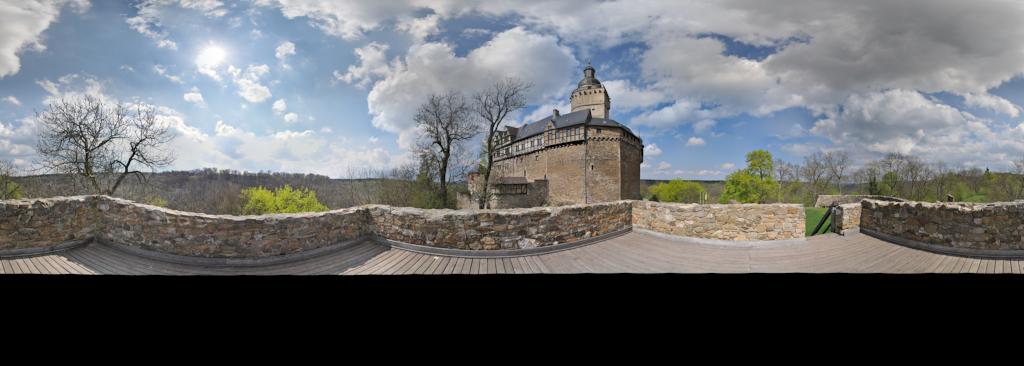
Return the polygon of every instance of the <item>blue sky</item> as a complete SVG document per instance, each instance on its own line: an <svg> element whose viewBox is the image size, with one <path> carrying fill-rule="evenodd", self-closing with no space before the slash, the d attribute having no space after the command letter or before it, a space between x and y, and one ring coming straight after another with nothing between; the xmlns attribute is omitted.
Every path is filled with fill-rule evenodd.
<svg viewBox="0 0 1024 366"><path fill-rule="evenodd" d="M412 161L409 152L417 137L410 115L427 94L453 89L471 92L502 76L515 76L534 84L529 104L510 124L543 118L554 108L568 110L568 94L580 78L583 64L590 58L612 99L612 118L631 127L647 145L643 178L719 179L742 166L745 152L765 148L784 160L799 163L806 154L834 149L846 149L858 164L890 152L912 153L933 162L1007 170L1024 155L1024 129L1019 110L1024 98L1021 4L1010 2L905 1L892 2L794 1L767 6L760 1L612 1L434 2L417 0L373 2L163 0L134 2L0 0L0 22L7 25L0 37L0 157L31 169L38 127L32 116L52 99L87 93L118 101L153 105L178 134L172 146L178 158L172 169L220 168L306 172L346 178L366 167L384 169Z"/></svg>

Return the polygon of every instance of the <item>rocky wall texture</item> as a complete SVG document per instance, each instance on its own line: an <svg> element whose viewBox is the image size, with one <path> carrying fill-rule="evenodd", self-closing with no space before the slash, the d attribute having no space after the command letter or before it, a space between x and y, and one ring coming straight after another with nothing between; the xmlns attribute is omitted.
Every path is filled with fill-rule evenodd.
<svg viewBox="0 0 1024 366"><path fill-rule="evenodd" d="M171 254L205 257L263 257L296 253L359 238L369 234L367 216L364 208L349 208L323 212L292 214L278 214L251 216L213 215L178 211L140 204L125 200L105 197L96 207L102 219L96 236L102 241Z"/></svg>
<svg viewBox="0 0 1024 366"><path fill-rule="evenodd" d="M46 248L63 243L91 239L98 223L95 207L99 199L95 196L75 196L40 199L32 199L0 201L0 251Z"/></svg>
<svg viewBox="0 0 1024 366"><path fill-rule="evenodd" d="M618 201L599 204L496 210L461 211L453 210L430 210L411 208L398 208L387 206L367 206L374 234L379 237L394 241L445 248L478 250L523 249L572 242L611 233L630 228L631 201Z"/></svg>
<svg viewBox="0 0 1024 366"><path fill-rule="evenodd" d="M870 200L863 200L860 228L887 235L922 243L968 249L991 250L1024 250L1024 201L981 204L959 203L889 202Z"/></svg>
<svg viewBox="0 0 1024 366"><path fill-rule="evenodd" d="M247 258L276 256L311 250L354 239L375 236L394 241L445 248L478 250L521 249L568 243L629 229L634 226L675 235L728 240L765 240L799 238L803 236L803 210L797 205L694 205L631 201L619 201L585 205L495 210L431 210L370 205L324 212L251 216L212 215L177 211L104 196L78 196L28 200L0 201L0 253L29 249L48 249L56 245L95 239L104 242L178 255L218 258Z"/></svg>
<svg viewBox="0 0 1024 366"><path fill-rule="evenodd" d="M673 235L700 238L736 241L797 239L805 237L805 213L803 207L797 204L698 204L665 203L646 201L633 201L632 222L633 227Z"/></svg>
<svg viewBox="0 0 1024 366"><path fill-rule="evenodd" d="M839 205L836 210L835 213L834 221L836 225L836 230L840 233L844 231L859 228L861 220L862 209L861 203L852 203Z"/></svg>

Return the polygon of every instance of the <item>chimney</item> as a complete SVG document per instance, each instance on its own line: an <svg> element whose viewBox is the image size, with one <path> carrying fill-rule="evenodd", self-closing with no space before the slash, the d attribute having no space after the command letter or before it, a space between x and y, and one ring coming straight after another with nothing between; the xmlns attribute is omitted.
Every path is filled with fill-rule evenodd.
<svg viewBox="0 0 1024 366"><path fill-rule="evenodd" d="M560 115L560 113L558 109L554 109L553 112L552 117L554 118L558 118Z"/></svg>

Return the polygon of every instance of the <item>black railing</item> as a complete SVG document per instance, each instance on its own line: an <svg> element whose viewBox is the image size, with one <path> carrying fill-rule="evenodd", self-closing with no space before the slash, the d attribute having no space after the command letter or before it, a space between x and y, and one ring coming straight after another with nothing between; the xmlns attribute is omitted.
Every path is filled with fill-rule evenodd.
<svg viewBox="0 0 1024 366"><path fill-rule="evenodd" d="M819 222L815 228L811 233L810 236L818 235L820 230L824 226L825 222L829 220L830 217L834 219L834 212L839 203L833 202L828 208L828 209L822 217ZM826 232L830 231L834 231L834 222L832 222Z"/></svg>

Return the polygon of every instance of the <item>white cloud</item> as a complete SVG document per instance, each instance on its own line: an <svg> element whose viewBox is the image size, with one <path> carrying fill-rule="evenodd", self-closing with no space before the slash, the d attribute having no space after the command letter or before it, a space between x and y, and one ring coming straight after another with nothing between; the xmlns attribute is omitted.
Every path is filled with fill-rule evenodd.
<svg viewBox="0 0 1024 366"><path fill-rule="evenodd" d="M283 63L288 56L296 54L295 45L289 41L285 41L278 46L275 50L275 56L279 61Z"/></svg>
<svg viewBox="0 0 1024 366"><path fill-rule="evenodd" d="M259 83L259 79L264 75L269 72L269 67L264 64L260 65L249 65L244 73L233 66L229 66L229 72L232 76L236 85L239 89L238 94L250 103L260 103L268 99L272 96L271 92L269 88Z"/></svg>
<svg viewBox="0 0 1024 366"><path fill-rule="evenodd" d="M461 35L464 37L469 37L484 36L489 35L493 32L491 30L480 28L467 28L462 31Z"/></svg>
<svg viewBox="0 0 1024 366"><path fill-rule="evenodd" d="M704 119L696 122L693 126L694 133L702 133L708 131L716 125L718 121L711 119Z"/></svg>
<svg viewBox="0 0 1024 366"><path fill-rule="evenodd" d="M701 138L697 137L690 137L687 141L686 146L703 146L707 143Z"/></svg>
<svg viewBox="0 0 1024 366"><path fill-rule="evenodd" d="M278 100L274 102L272 106L272 110L275 115L279 115L283 113L287 108L287 104L285 100L283 99L278 99Z"/></svg>
<svg viewBox="0 0 1024 366"><path fill-rule="evenodd" d="M335 79L350 84L354 84L361 88L365 88L369 83L373 82L374 78L387 75L391 70L386 59L386 52L389 47L388 45L372 42L365 46L354 50L360 61L359 66L353 65L349 66L346 73L342 74L336 70L333 73Z"/></svg>
<svg viewBox="0 0 1024 366"><path fill-rule="evenodd" d="M444 43L427 43L411 46L403 60L396 60L383 73L382 77L374 83L368 97L368 104L374 126L386 131L399 134L399 145L405 148L411 147L415 136L415 129L411 117L420 103L431 93L440 93L452 89L470 92L488 85L498 78L505 76L518 76L534 85L528 96L529 102L535 103L552 99L564 100L578 71L574 70L577 64L570 49L559 44L555 37L536 34L520 28L514 28L498 34L483 46L469 52L464 58L456 56L452 47Z"/></svg>
<svg viewBox="0 0 1024 366"><path fill-rule="evenodd" d="M82 13L91 6L87 0L68 1L52 0L21 0L17 1L9 1L0 6L0 78L15 74L19 71L21 66L19 54L27 49L39 52L45 50L44 40L41 35L58 17L63 7L70 3L76 12Z"/></svg>
<svg viewBox="0 0 1024 366"><path fill-rule="evenodd" d="M321 174L333 177L346 177L351 171L368 166L387 168L396 166L409 160L407 155L394 155L382 148L356 147L328 139L311 130L295 131L287 130L265 135L259 135L222 121L217 121L214 134L205 133L185 125L179 114L171 117L181 122L181 129L188 130L188 134L179 134L172 147L178 156L174 168L181 169L193 169L197 167L211 167L254 171L265 170Z"/></svg>
<svg viewBox="0 0 1024 366"><path fill-rule="evenodd" d="M439 33L439 22L441 18L439 14L432 14L430 15L418 18L409 18L400 20L396 26L397 30L408 33L413 36L415 41L421 43L429 36Z"/></svg>
<svg viewBox="0 0 1024 366"><path fill-rule="evenodd" d="M977 162L1006 163L1008 156L1024 154L1024 135L1019 127L980 118L928 97L916 91L896 89L887 91L852 95L844 102L842 112L816 121L811 132L828 138L837 145L852 151L863 151L879 154L894 152L916 155L931 161L944 161L950 163L968 163Z"/></svg>
<svg viewBox="0 0 1024 366"><path fill-rule="evenodd" d="M177 50L177 43L169 39L169 34L163 30L163 18L167 17L169 12L173 12L172 5L176 5L182 9L197 10L207 17L218 18L228 14L222 2L217 0L144 0L135 5L137 12L136 16L125 18L126 23L135 31L157 42L157 47Z"/></svg>
<svg viewBox="0 0 1024 366"><path fill-rule="evenodd" d="M657 147L657 145L652 143L644 147L644 156L649 157L654 157L659 156L663 153L661 149Z"/></svg>
<svg viewBox="0 0 1024 366"><path fill-rule="evenodd" d="M289 124L292 124L298 121L298 115L292 112L284 115L284 121Z"/></svg>
<svg viewBox="0 0 1024 366"><path fill-rule="evenodd" d="M455 3L438 3L419 0L403 1L334 1L330 2L309 0L257 0L257 5L279 8L282 14L289 19L305 17L314 25L330 35L339 37L347 41L351 41L361 38L365 32L376 29L386 20L397 18L406 22L399 21L399 28L418 28L415 32L422 32L430 28L429 24L421 25L402 25L415 20L414 15L419 11L425 8L433 9L436 16L443 17L450 13L449 9L457 7ZM430 23L430 19L422 19L420 23Z"/></svg>
<svg viewBox="0 0 1024 366"><path fill-rule="evenodd" d="M200 91L197 87L192 87L189 92L184 94L183 97L185 101L196 104L203 107L206 105L203 97Z"/></svg>
<svg viewBox="0 0 1024 366"><path fill-rule="evenodd" d="M658 129L665 129L672 128L687 123L691 123L695 121L705 120L717 117L715 111L700 109L700 103L692 100L684 99L678 99L674 104L652 111L642 113L633 118L630 123L635 125L652 127Z"/></svg>
<svg viewBox="0 0 1024 366"><path fill-rule="evenodd" d="M1018 117L1020 114L1020 107L1010 101L998 96L988 94L968 93L963 94L966 106L987 109L1012 117Z"/></svg>
<svg viewBox="0 0 1024 366"><path fill-rule="evenodd" d="M620 111L624 112L639 108L649 107L666 100L666 96L657 91L636 87L628 80L612 80L608 81L601 81L608 91L608 95L615 98L612 106L614 110Z"/></svg>
<svg viewBox="0 0 1024 366"><path fill-rule="evenodd" d="M657 170L662 171L670 169L672 166L671 164L663 161L664 162L659 162L657 166Z"/></svg>
<svg viewBox="0 0 1024 366"><path fill-rule="evenodd" d="M22 104L16 97L12 96L8 96L8 97L3 98L3 101L15 106L21 106Z"/></svg>
<svg viewBox="0 0 1024 366"><path fill-rule="evenodd" d="M966 106L994 111L1011 118L1020 117L1020 107L988 92L1024 72L1024 22L1024 6L1016 2L907 0L851 6L848 1L832 0L771 3L755 0L712 2L642 0L611 2L531 2L455 1L320 2L297 0L261 0L256 3L277 8L288 18L304 17L328 33L351 41L392 22L411 34L428 35L447 18L471 13L511 18L530 34L573 44L584 57L627 42L644 43L631 61L640 66L641 78L628 81L609 80L614 108L619 111L667 103L666 107L638 114L629 124L660 130L693 123L694 135L710 131L713 126L709 121L746 114L761 116L790 107L802 107L824 118L815 126L819 134L838 144L865 137L843 126L828 127L828 120L879 121L878 115L856 117L844 110L847 103L866 103L865 98L895 90L927 94L943 92L963 96ZM408 116L423 94L449 88L471 90L482 67L466 67L476 60L455 56L451 45L435 42L414 45L392 63L383 55L365 57L345 73L335 72L335 78L357 86L374 86L368 99L376 127L398 134L409 130ZM1001 154L1017 153L1015 144L1004 136L1017 136L1013 123L978 119L943 103L941 108L925 107L931 113L943 110L964 116L957 127L941 127L957 134L941 140L979 160L986 153L998 160ZM887 138L885 130L873 131L881 140L862 140L879 150L920 151L924 138L906 132L906 124L890 124L898 138ZM732 38L741 44L774 48L774 53L758 60L730 55L723 42L707 34ZM503 53L505 59L530 64L531 54L517 50ZM563 102L566 92L532 100L535 104L553 105ZM994 148L980 147L977 137L995 133ZM437 15L416 32L410 21ZM532 67L520 75L531 75L532 69L555 71L554 67ZM468 29L459 34L475 36L487 33ZM895 113L895 108L878 104L879 110ZM571 69L568 77L578 78L578 70ZM921 134L932 135L935 131L923 128ZM465 70L457 78L451 70ZM783 135L796 136L796 128Z"/></svg>
<svg viewBox="0 0 1024 366"><path fill-rule="evenodd" d="M724 170L732 170L735 168L735 164L731 163L725 163L721 164L720 168Z"/></svg>
<svg viewBox="0 0 1024 366"><path fill-rule="evenodd" d="M171 81L178 84L183 84L183 80L178 76L169 73L164 65L157 64L153 67L155 73L166 78Z"/></svg>

